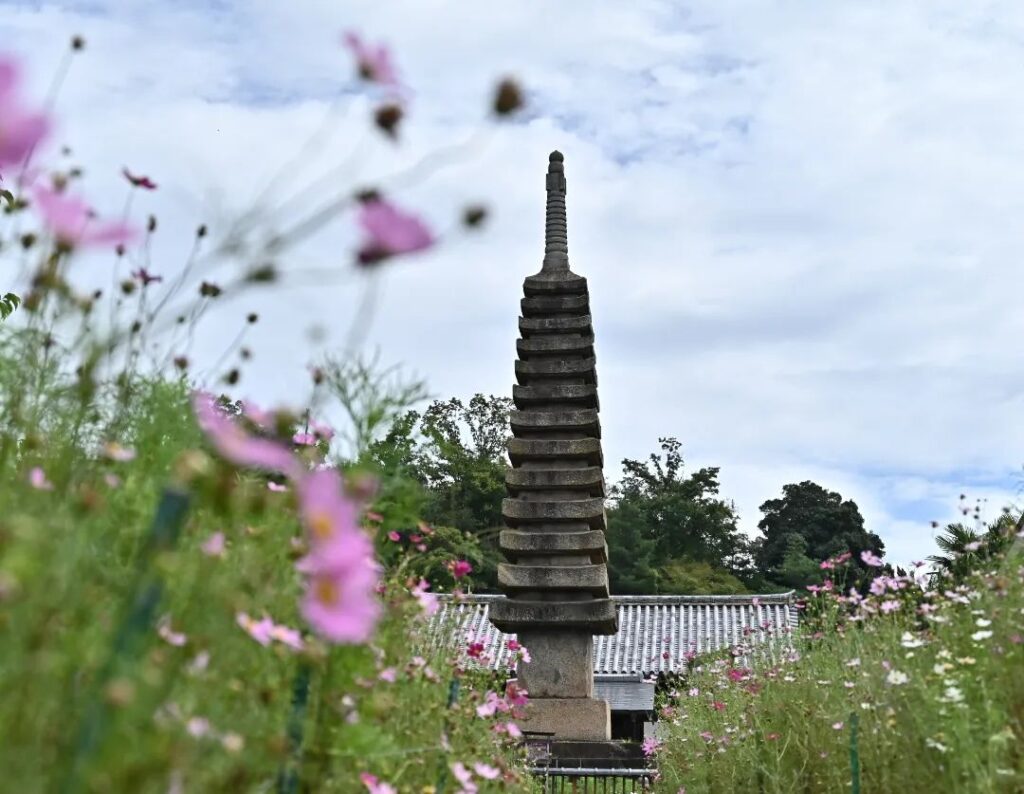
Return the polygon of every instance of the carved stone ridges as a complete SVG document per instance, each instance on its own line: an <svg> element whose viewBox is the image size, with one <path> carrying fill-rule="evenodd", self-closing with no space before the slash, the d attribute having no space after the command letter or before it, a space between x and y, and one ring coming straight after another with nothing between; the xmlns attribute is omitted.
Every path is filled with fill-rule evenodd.
<svg viewBox="0 0 1024 794"><path fill-rule="evenodd" d="M604 503L605 491L593 329L587 280L569 270L566 227L564 167L560 153L551 154L548 173L545 254L541 273L525 278L518 338L509 455L512 466L506 477L507 497L502 504L507 529L500 534L500 546L508 561L498 567L499 582L508 597L492 605L490 620L502 631L538 636L537 632L564 631L579 635L612 634L617 630L616 611L609 597Z"/></svg>

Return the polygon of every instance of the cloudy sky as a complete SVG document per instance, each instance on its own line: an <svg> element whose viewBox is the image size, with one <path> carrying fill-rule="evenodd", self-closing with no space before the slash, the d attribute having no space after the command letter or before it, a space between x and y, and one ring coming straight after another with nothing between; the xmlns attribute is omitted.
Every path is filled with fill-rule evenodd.
<svg viewBox="0 0 1024 794"><path fill-rule="evenodd" d="M623 457L644 457L664 434L682 439L689 466L719 465L724 495L735 500L746 530L755 530L760 506L786 483L811 479L856 501L896 562L919 558L933 551L931 520L954 520L959 494L986 500L988 516L1018 499L1024 453L1024 266L1024 6L1016 2L637 2L632 3L277 0L0 2L0 48L25 60L29 92L44 96L72 33L88 39L57 98L58 137L87 168L83 188L99 210L116 216L126 202L121 165L151 175L161 188L135 202L134 211L161 218L151 249L152 270L170 276L181 269L197 223L209 222L213 239L244 212L259 209L265 228L281 230L356 185L382 185L444 236L435 252L391 264L372 285L350 265L358 236L345 213L279 259L289 278L270 292L226 304L199 327L193 353L199 371L215 362L252 308L262 315L248 340L256 353L238 394L273 403L306 398L305 362L344 344L369 289L375 297L363 347L426 377L434 395L510 394L521 280L541 265L546 154L556 147L566 154L571 262L589 280L597 338L605 448L611 478ZM367 123L376 97L357 83L338 35L347 28L388 43L411 93L400 145L383 140ZM487 119L490 88L503 75L515 75L527 90L528 110L512 124ZM457 227L462 206L484 201L494 212L484 232L469 236ZM109 257L79 261L79 284L109 284ZM228 261L207 276L226 278L238 264ZM407 176L411 167L438 149L445 153ZM55 144L42 153L46 163L61 163ZM318 347L310 344L311 326L326 334Z"/></svg>

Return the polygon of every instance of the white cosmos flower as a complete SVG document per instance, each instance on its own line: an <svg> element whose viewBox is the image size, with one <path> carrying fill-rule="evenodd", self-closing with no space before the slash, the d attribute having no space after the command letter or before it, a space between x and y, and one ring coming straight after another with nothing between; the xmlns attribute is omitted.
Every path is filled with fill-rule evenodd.
<svg viewBox="0 0 1024 794"><path fill-rule="evenodd" d="M906 684L909 680L909 676L903 672L893 669L888 674L886 677L886 681L891 685L901 685Z"/></svg>

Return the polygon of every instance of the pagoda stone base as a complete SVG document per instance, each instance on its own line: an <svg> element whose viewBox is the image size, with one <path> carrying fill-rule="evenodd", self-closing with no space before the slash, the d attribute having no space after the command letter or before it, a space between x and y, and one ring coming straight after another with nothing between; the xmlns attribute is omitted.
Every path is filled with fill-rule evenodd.
<svg viewBox="0 0 1024 794"><path fill-rule="evenodd" d="M594 693L592 667L592 638L589 633L569 631L560 632L523 630L518 633L519 640L527 649L532 657L529 663L520 662L518 668L518 682L531 698L573 699L578 698L592 698Z"/></svg>
<svg viewBox="0 0 1024 794"><path fill-rule="evenodd" d="M559 740L595 741L609 741L611 736L610 708L606 701L592 698L538 698L530 697L525 708L525 717L516 721L527 737L541 737Z"/></svg>

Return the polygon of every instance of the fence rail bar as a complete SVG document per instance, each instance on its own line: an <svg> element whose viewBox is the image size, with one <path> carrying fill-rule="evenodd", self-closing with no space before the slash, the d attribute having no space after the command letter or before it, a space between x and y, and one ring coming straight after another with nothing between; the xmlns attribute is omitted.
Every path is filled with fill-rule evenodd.
<svg viewBox="0 0 1024 794"><path fill-rule="evenodd" d="M593 767L589 768L571 767L567 768L559 767L543 767L528 767L528 773L541 776L582 777L611 777L634 778L653 777L655 773L653 769L614 769Z"/></svg>

